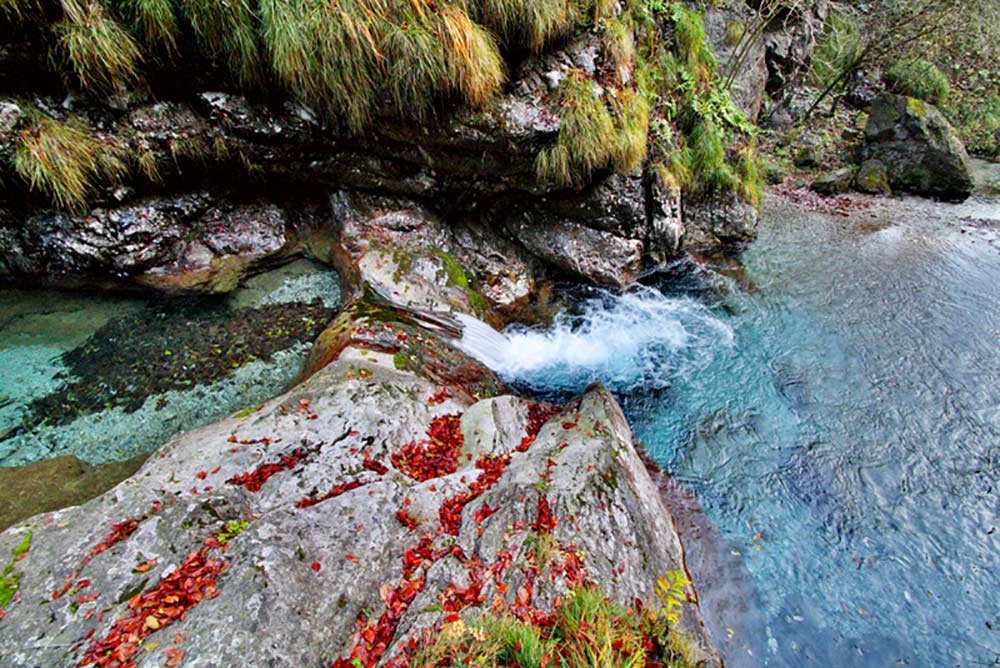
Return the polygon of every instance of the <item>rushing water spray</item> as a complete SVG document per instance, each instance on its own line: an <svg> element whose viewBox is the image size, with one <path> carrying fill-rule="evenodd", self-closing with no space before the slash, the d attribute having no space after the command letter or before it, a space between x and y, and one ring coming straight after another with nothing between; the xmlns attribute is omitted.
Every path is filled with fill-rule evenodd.
<svg viewBox="0 0 1000 668"><path fill-rule="evenodd" d="M658 290L637 285L623 294L601 289L580 304L579 313L560 312L550 327L544 329L513 326L501 334L473 317L459 316L463 326L463 336L458 345L509 381L548 391L579 392L590 382L601 381L618 391L664 388L678 375L686 375L708 363L715 350L732 346L734 332L703 304L686 297L667 297Z"/></svg>

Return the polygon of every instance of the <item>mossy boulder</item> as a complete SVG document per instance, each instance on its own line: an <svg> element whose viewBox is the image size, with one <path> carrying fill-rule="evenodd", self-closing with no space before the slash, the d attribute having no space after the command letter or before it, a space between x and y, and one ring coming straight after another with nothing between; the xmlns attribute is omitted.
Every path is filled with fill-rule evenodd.
<svg viewBox="0 0 1000 668"><path fill-rule="evenodd" d="M918 99L892 95L882 95L873 102L865 133L864 161L877 160L884 166L888 183L894 190L951 200L965 199L973 191L972 167L964 146L955 131L938 109L932 105Z"/></svg>
<svg viewBox="0 0 1000 668"><path fill-rule="evenodd" d="M880 160L871 159L864 162L858 172L855 178L855 187L862 192L873 194L889 194L891 190L888 180L887 170L884 164Z"/></svg>

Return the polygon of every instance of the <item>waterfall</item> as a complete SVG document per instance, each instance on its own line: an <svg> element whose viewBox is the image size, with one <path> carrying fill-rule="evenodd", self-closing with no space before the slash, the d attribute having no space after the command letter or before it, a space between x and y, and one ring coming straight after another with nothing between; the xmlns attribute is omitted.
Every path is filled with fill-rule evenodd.
<svg viewBox="0 0 1000 668"><path fill-rule="evenodd" d="M600 289L579 305L575 313L561 311L548 328L532 328L515 325L500 333L471 316L458 315L464 330L457 346L488 366L509 382L517 382L539 390L577 392L591 382L600 381L619 391L667 387L678 374L686 374L704 366L719 347L730 347L733 342L733 330L703 304L687 297L669 297L654 288L635 286L623 293Z"/></svg>

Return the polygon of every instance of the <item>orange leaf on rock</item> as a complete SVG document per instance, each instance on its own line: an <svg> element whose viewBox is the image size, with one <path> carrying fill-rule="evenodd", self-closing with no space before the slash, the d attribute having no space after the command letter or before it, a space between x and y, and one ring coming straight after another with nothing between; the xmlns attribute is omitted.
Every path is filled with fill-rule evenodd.
<svg viewBox="0 0 1000 668"><path fill-rule="evenodd" d="M156 564L158 560L154 559L145 562L137 566L133 570L137 573L144 573L150 571Z"/></svg>

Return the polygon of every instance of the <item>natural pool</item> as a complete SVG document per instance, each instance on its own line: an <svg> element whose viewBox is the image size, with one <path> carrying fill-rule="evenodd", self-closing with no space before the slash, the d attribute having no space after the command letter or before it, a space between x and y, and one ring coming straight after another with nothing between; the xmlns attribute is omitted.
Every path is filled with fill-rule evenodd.
<svg viewBox="0 0 1000 668"><path fill-rule="evenodd" d="M0 288L0 466L16 466L69 454L91 464L125 460L153 450L175 434L260 403L282 392L297 374L310 345L336 311L341 297L337 272L304 259L249 279L242 287L227 297L176 298Z"/></svg>
<svg viewBox="0 0 1000 668"><path fill-rule="evenodd" d="M994 666L1000 658L1000 236L1000 200L978 200L959 206L897 199L845 218L770 202L758 239L736 262L681 263L624 293L585 291L546 329L511 328L506 343L487 351L493 366L539 394L576 394L592 380L605 380L621 399L639 437L654 457L694 495L721 537L708 547L698 546L699 559L692 566L712 633L729 666Z"/></svg>

